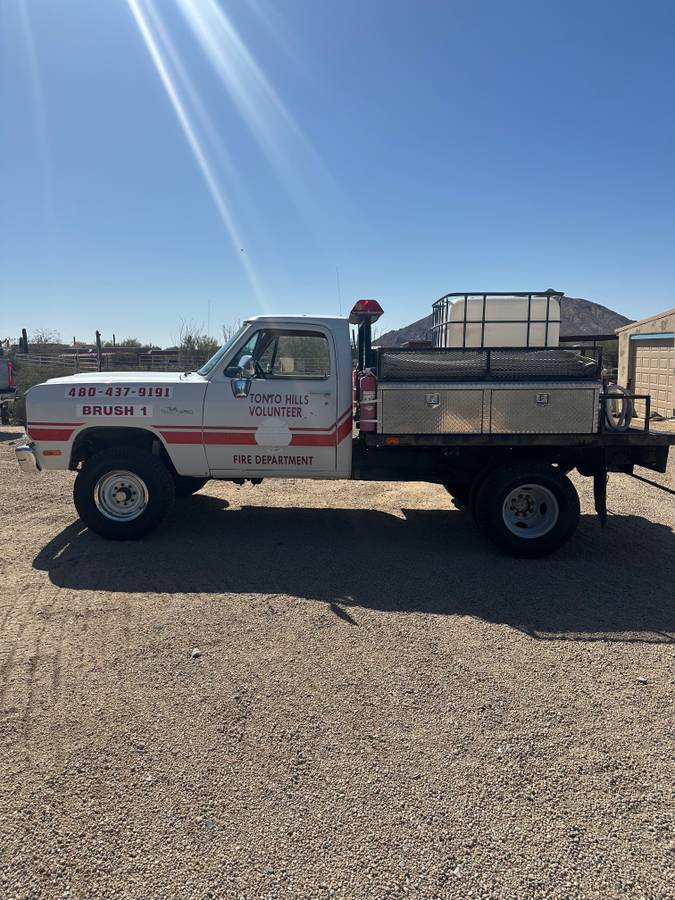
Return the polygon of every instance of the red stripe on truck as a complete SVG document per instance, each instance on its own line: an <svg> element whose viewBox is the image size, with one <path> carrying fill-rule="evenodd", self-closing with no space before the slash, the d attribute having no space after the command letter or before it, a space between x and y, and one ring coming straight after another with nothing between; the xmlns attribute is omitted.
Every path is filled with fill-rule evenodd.
<svg viewBox="0 0 675 900"><path fill-rule="evenodd" d="M202 437L201 432L195 431L190 432L186 431L160 431L161 435L167 443L174 444L202 444Z"/></svg>
<svg viewBox="0 0 675 900"><path fill-rule="evenodd" d="M198 431L168 431L160 430L160 434L168 444L193 444L220 445L256 445L255 433L233 432L229 433L225 432L208 432L203 434Z"/></svg>
<svg viewBox="0 0 675 900"><path fill-rule="evenodd" d="M203 443L207 445L257 445L255 433L247 432L211 432L203 435L199 432L175 431L160 431L161 435L168 444L199 444ZM335 429L331 434L292 434L290 446L313 446L318 447L323 446L328 447L337 445ZM351 425L344 435L351 432Z"/></svg>
<svg viewBox="0 0 675 900"><path fill-rule="evenodd" d="M347 436L351 436L352 432L352 424L351 409L349 416L338 426L337 435L337 443L340 444Z"/></svg>
<svg viewBox="0 0 675 900"><path fill-rule="evenodd" d="M53 442L68 441L74 432L74 429L50 428L36 428L33 426L27 426L28 435L34 440L39 441L51 441Z"/></svg>
<svg viewBox="0 0 675 900"><path fill-rule="evenodd" d="M245 430L251 426L205 426L203 431L189 430L191 426L174 425L170 426L153 425L168 444L194 444L219 445L257 445L256 431ZM352 412L350 407L339 418L337 423L322 429L293 428L290 446L304 446L327 447L336 446L352 433Z"/></svg>
<svg viewBox="0 0 675 900"><path fill-rule="evenodd" d="M289 446L304 446L327 447L336 446L336 434L334 430L331 434L320 434L294 433Z"/></svg>
<svg viewBox="0 0 675 900"><path fill-rule="evenodd" d="M204 436L204 443L210 445L256 445L255 433L249 432L207 432Z"/></svg>
<svg viewBox="0 0 675 900"><path fill-rule="evenodd" d="M294 433L291 442L291 446L334 446L338 445L348 436L352 434L352 421L350 416L338 428L336 432L335 427L330 434L322 434Z"/></svg>

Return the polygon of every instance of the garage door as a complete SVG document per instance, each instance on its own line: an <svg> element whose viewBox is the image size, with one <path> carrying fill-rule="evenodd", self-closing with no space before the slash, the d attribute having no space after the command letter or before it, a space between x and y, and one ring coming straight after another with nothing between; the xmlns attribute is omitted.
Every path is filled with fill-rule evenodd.
<svg viewBox="0 0 675 900"><path fill-rule="evenodd" d="M633 363L633 378L634 392L651 394L651 410L665 417L675 416L675 343L673 338L631 340ZM644 415L644 402L636 402L636 410L639 415Z"/></svg>

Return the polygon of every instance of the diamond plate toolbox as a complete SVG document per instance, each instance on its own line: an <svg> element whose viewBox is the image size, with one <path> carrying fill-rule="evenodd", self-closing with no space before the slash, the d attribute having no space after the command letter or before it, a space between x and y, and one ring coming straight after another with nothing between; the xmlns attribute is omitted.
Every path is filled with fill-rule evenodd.
<svg viewBox="0 0 675 900"><path fill-rule="evenodd" d="M507 434L583 434L597 432L598 420L599 398L601 386L587 383L571 384L560 387L545 383L493 388L489 388L490 398L485 400L490 410L490 433Z"/></svg>
<svg viewBox="0 0 675 900"><path fill-rule="evenodd" d="M481 383L449 385L445 383L383 383L378 386L378 431L387 434L455 434L459 433L532 434L573 434L592 433L597 431L600 384L587 381L562 385L529 382L525 384Z"/></svg>
<svg viewBox="0 0 675 900"><path fill-rule="evenodd" d="M395 434L480 433L483 414L483 384L470 388L464 386L449 389L447 384L407 384L382 384L378 391L379 425L382 432Z"/></svg>

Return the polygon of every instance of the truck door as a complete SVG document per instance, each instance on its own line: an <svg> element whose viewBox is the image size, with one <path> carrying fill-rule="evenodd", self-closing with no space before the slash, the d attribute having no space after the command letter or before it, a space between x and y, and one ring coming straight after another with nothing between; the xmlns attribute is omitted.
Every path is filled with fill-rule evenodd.
<svg viewBox="0 0 675 900"><path fill-rule="evenodd" d="M208 463L212 474L217 477L292 477L335 476L337 469L337 404L336 357L332 333L318 326L274 327L261 323L220 370L213 372L206 392L203 436ZM251 356L255 362L255 376L243 379L237 365L242 356Z"/></svg>

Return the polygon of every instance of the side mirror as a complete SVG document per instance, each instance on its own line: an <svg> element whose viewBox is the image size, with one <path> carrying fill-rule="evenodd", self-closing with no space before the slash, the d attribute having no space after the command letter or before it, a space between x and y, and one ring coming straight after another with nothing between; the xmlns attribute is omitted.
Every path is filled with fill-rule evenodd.
<svg viewBox="0 0 675 900"><path fill-rule="evenodd" d="M236 399L243 399L247 398L250 391L251 383L250 379L235 378L231 378L231 386L233 394Z"/></svg>
<svg viewBox="0 0 675 900"><path fill-rule="evenodd" d="M231 387L235 398L240 399L244 399L248 396L251 386L251 381L256 375L256 365L254 359L249 354L241 357L239 363L237 375L231 379Z"/></svg>

